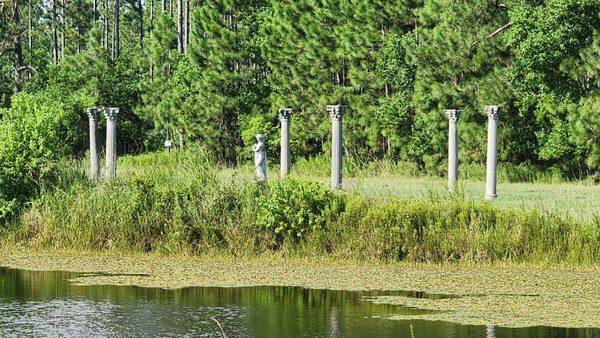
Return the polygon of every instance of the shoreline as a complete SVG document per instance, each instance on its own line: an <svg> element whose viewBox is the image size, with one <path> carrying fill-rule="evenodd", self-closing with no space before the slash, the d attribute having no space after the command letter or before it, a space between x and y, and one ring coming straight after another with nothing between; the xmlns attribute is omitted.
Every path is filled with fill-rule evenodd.
<svg viewBox="0 0 600 338"><path fill-rule="evenodd" d="M168 256L153 254L86 253L51 250L0 249L0 265L10 268L39 271L62 271L92 273L71 281L80 285L130 285L171 289L189 287L299 286L312 289L361 290L404 290L460 296L443 299L425 299L385 296L370 300L376 303L393 304L443 312L434 314L413 316L409 319L439 320L472 325L494 325L510 327L543 326L574 327L600 327L600 267L570 268L566 267L488 266L456 266L403 263L377 264L324 260L295 260L270 256L253 258ZM391 319L408 319L391 315Z"/></svg>

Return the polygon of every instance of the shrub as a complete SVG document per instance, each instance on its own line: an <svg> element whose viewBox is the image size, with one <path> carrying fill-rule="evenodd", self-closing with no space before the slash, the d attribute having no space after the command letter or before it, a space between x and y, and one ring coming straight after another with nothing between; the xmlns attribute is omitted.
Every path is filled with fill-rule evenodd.
<svg viewBox="0 0 600 338"><path fill-rule="evenodd" d="M55 161L71 154L71 146L76 143L85 130L81 128L80 115L65 105L53 99L51 95L46 94L32 95L22 94L13 98L13 107L8 110L0 110L1 119L0 124L0 170L0 220L13 213L28 198L39 192L46 180L52 178L56 168Z"/></svg>
<svg viewBox="0 0 600 338"><path fill-rule="evenodd" d="M268 187L258 192L254 199L255 207L252 211L254 219L254 225L260 229L273 233L280 245L286 237L295 242L304 238L311 231L320 229L325 226L326 216L327 211L331 209L335 196L318 183L301 181L291 178L287 178L281 182L273 183Z"/></svg>

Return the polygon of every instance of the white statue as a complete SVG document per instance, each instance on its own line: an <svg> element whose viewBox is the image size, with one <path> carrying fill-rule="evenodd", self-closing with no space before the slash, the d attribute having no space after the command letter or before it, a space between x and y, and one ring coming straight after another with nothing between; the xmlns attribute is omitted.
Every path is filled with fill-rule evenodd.
<svg viewBox="0 0 600 338"><path fill-rule="evenodd" d="M252 149L254 153L254 161L256 172L257 179L260 181L265 181L267 177L267 160L266 147L263 141L262 134L256 134L257 143L252 146Z"/></svg>

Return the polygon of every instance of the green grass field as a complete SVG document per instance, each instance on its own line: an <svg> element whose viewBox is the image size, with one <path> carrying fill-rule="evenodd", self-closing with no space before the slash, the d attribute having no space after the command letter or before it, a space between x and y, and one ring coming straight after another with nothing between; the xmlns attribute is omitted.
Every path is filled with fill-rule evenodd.
<svg viewBox="0 0 600 338"><path fill-rule="evenodd" d="M551 212L580 219L588 219L600 216L600 186L576 182L578 183L500 183L497 188L498 198L491 203L498 207L527 210L532 209ZM450 196L446 189L447 184L444 179L431 177L413 178L389 177L391 178L371 178L347 179L344 185L345 189L369 196L385 198L389 197L427 199L432 197L441 198ZM485 181L462 181L459 186L456 197L473 200L483 200L485 189Z"/></svg>

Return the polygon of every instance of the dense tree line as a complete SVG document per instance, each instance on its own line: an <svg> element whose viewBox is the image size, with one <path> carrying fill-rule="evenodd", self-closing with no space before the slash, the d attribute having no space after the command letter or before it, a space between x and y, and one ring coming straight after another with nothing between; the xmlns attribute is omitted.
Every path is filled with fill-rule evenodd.
<svg viewBox="0 0 600 338"><path fill-rule="evenodd" d="M39 110L51 112L38 98L50 98L73 112L67 113L79 135L71 135L73 153L80 154L85 150L85 106L117 106L121 108L120 150L134 153L159 147L163 138L182 130L188 142L197 142L213 152L221 162L233 164L245 154L255 132L265 134L273 153L278 141L277 108L293 107L292 142L294 156L310 156L325 152L329 141L329 119L323 106L339 102L349 107L345 117L345 150L348 155L365 159L384 158L417 162L422 168L436 172L444 167L447 121L441 112L448 107L463 109L460 125L461 162L484 162L486 121L483 105L501 104L500 153L501 161L553 166L572 176L600 173L600 0L254 0L7 0L0 3L0 104L9 110L28 111L14 105L31 101L39 103Z"/></svg>

